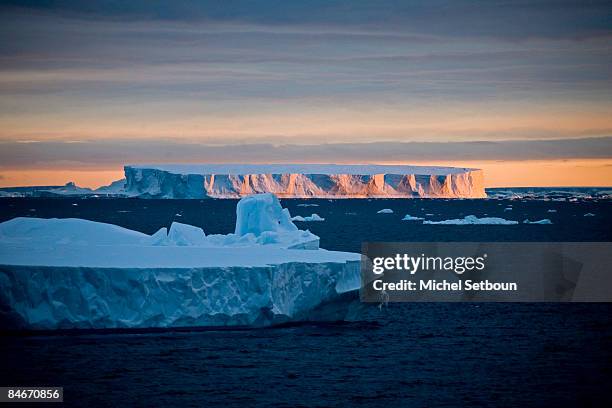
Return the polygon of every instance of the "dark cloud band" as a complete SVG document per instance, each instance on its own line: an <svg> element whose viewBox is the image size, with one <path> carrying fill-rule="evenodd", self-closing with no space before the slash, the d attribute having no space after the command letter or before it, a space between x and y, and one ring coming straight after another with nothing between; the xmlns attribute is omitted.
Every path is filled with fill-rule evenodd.
<svg viewBox="0 0 612 408"><path fill-rule="evenodd" d="M413 142L347 143L312 145L284 145L262 144L214 145L157 140L146 141L138 140L63 142L38 142L34 143L0 142L0 168L7 169L65 168L69 167L78 168L119 166L129 163L194 163L237 162L242 163L283 162L356 163L379 162L394 162L513 160L545 160L578 158L589 159L612 158L612 137L554 140L532 140L469 142L427 143Z"/></svg>
<svg viewBox="0 0 612 408"><path fill-rule="evenodd" d="M542 0L536 1L522 1L486 0L463 2L448 0L406 1L382 0L373 2L369 0L309 0L295 1L273 0L245 0L227 1L205 0L175 0L171 2L160 0L134 0L123 2L100 0L81 1L77 0L54 1L4 0L0 5L70 17L79 16L91 19L186 21L202 21L243 22L267 25L312 25L350 27L365 27L369 29L434 33L438 35L463 36L488 36L514 38L524 38L537 36L582 38L610 31L609 21L612 7L609 1Z"/></svg>

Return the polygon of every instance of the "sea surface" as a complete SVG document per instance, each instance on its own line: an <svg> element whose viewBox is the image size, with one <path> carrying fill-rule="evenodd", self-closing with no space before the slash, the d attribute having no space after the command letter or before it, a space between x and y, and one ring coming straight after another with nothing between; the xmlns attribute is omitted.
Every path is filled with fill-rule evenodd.
<svg viewBox="0 0 612 408"><path fill-rule="evenodd" d="M0 386L63 386L66 406L289 406L389 406L612 406L612 304L488 303L406 303L366 306L356 322L313 323L252 330L175 330L140 332L67 332L39 335L22 335L0 332ZM362 241L612 241L612 200L579 199L575 201L511 200L281 200L293 215L319 214L326 221L297 224L321 237L321 247L333 250L360 251ZM77 217L116 224L150 234L175 221L201 226L207 234L234 232L236 200L185 200L0 198L0 222L19 216L54 217ZM437 221L471 215L519 220L520 225L429 225L401 220L407 214ZM522 224L523 219L534 221L549 218L553 225ZM376 214L385 207L395 211L391 214Z"/></svg>

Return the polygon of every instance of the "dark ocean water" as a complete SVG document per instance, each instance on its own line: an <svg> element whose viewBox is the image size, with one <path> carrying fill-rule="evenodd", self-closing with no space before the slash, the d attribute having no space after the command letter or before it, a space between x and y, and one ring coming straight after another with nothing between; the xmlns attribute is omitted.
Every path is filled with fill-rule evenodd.
<svg viewBox="0 0 612 408"><path fill-rule="evenodd" d="M66 404L73 406L175 405L180 406L607 406L612 402L612 304L483 304L421 303L366 307L358 322L298 325L256 330L171 331L140 333L106 333L90 332L27 336L3 334L0 338L2 385L63 385ZM612 202L606 200L569 202L490 200L282 200L292 215L320 214L327 221L301 224L321 237L321 246L328 249L359 251L362 241L612 241ZM0 199L0 222L17 216L78 217L117 224L150 233L174 220L203 227L206 233L233 232L236 200L41 199ZM399 221L406 214L437 220L475 215L496 216L520 221L550 218L554 225L480 226L441 226ZM392 208L395 214L375 214L382 208ZM319 206L302 207L305 202Z"/></svg>

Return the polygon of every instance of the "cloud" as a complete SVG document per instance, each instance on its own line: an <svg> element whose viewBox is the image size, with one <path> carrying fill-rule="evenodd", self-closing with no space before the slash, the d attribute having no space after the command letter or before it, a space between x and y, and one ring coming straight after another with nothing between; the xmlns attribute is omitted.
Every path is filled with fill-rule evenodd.
<svg viewBox="0 0 612 408"><path fill-rule="evenodd" d="M214 22L227 22L262 25L273 27L292 26L309 26L332 27L356 30L425 33L447 36L490 36L512 38L527 38L536 36L555 37L562 36L580 38L610 32L609 19L612 7L608 1L593 1L585 2L566 0L509 2L502 0L488 0L461 2L449 0L411 1L399 2L391 0L372 1L366 0L317 0L295 1L271 0L244 0L220 2L215 0L175 0L171 2L160 0L134 0L127 2L113 2L104 0L48 2L24 0L3 1L5 7L23 9L30 12L49 13L58 16L125 21Z"/></svg>
<svg viewBox="0 0 612 408"><path fill-rule="evenodd" d="M0 169L108 168L137 163L286 163L291 162L344 163L415 162L434 161L539 160L582 158L612 158L612 137L595 138L554 140L535 140L429 143L416 142L408 143L395 142L373 143L346 143L311 145L282 145L264 144L214 145L153 140L144 143L140 140L64 142L46 142L30 143L0 142Z"/></svg>
<svg viewBox="0 0 612 408"><path fill-rule="evenodd" d="M342 3L323 2L321 16L303 20L278 11L279 19L261 17L261 10L248 4L243 7L209 5L201 8L208 18L203 22L184 21L178 17L198 14L185 11L199 7L191 2L176 7L153 5L177 19L144 19L149 2L123 7L112 7L105 2L83 5L78 2L62 2L62 7L38 6L27 1L22 9L10 9L0 14L0 77L3 89L16 93L32 91L56 92L67 87L67 92L94 93L100 84L127 93L126 82L161 94L181 91L180 85L187 82L206 91L221 92L209 85L214 81L229 97L246 96L255 88L255 93L280 97L284 88L291 95L299 96L311 89L335 94L398 90L412 93L421 89L446 94L477 94L488 89L506 92L530 88L567 89L569 83L600 90L602 81L609 81L610 39L595 37L577 43L562 33L545 41L529 36L521 43L503 35L500 26L492 26L490 35L461 37L451 33L433 33L430 27L448 27L448 22L459 22L459 27L474 27L461 19L473 18L471 6L439 5L445 13L426 12L427 18L435 20L444 18L450 21L420 26L419 10L428 7L416 4L412 13L400 13L389 7L352 4L342 9ZM547 14L561 19L554 26L574 28L583 26L576 22L564 26L561 22L581 14L567 5ZM531 13L530 7L518 5L514 8L498 7L505 20L513 13ZM381 18L380 27L362 23L376 21L376 16ZM597 28L598 35L612 35L611 31ZM546 26L541 19L522 19L537 22L537 27ZM457 6L464 15L450 13ZM539 6L532 9L541 13L545 8ZM517 26L524 32L525 28L522 20ZM112 17L129 17L129 22ZM486 2L478 7L488 9Z"/></svg>
<svg viewBox="0 0 612 408"><path fill-rule="evenodd" d="M461 3L446 1L407 2L335 1L185 1L81 2L68 0L60 2L9 1L0 6L0 140L140 137L144 139L207 137L229 145L228 138L295 142L409 140L471 140L601 136L610 134L612 111L611 30L604 24L612 9L609 2L548 1L544 3L492 1Z"/></svg>

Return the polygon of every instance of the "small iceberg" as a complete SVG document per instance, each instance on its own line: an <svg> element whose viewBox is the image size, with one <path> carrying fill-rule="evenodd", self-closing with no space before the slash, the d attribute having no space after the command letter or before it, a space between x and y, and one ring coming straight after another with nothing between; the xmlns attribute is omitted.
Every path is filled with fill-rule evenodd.
<svg viewBox="0 0 612 408"><path fill-rule="evenodd" d="M554 209L550 209L546 212L551 213L555 213L558 211Z"/></svg>
<svg viewBox="0 0 612 408"><path fill-rule="evenodd" d="M528 219L527 219L522 222L525 224L533 224L548 225L553 224L551 220L549 219L544 219L536 221L531 221Z"/></svg>
<svg viewBox="0 0 612 408"><path fill-rule="evenodd" d="M296 206L301 207L317 207L320 205L318 204L314 204L306 203L302 203L304 204L299 204Z"/></svg>
<svg viewBox="0 0 612 408"><path fill-rule="evenodd" d="M425 219L421 217L410 216L412 215L406 214L402 220L403 221L421 221Z"/></svg>
<svg viewBox="0 0 612 408"><path fill-rule="evenodd" d="M391 209L386 208L384 209L383 209L377 212L377 214L391 214L395 212Z"/></svg>
<svg viewBox="0 0 612 408"><path fill-rule="evenodd" d="M596 215L592 213L587 213L583 215L585 216L583 217L593 217Z"/></svg>
<svg viewBox="0 0 612 408"><path fill-rule="evenodd" d="M506 207L505 209L504 207L504 212L508 211L512 211L514 209L511 207Z"/></svg>
<svg viewBox="0 0 612 408"><path fill-rule="evenodd" d="M517 221L509 220L503 218L493 217L489 217L479 218L473 215L469 215L461 219L452 219L440 221L434 221L426 220L422 223L426 224L437 225L515 225L519 223Z"/></svg>
<svg viewBox="0 0 612 408"><path fill-rule="evenodd" d="M292 221L305 222L317 222L324 221L326 220L318 215L319 214L314 213L310 216L305 216L307 217L300 216L296 216L291 218Z"/></svg>

